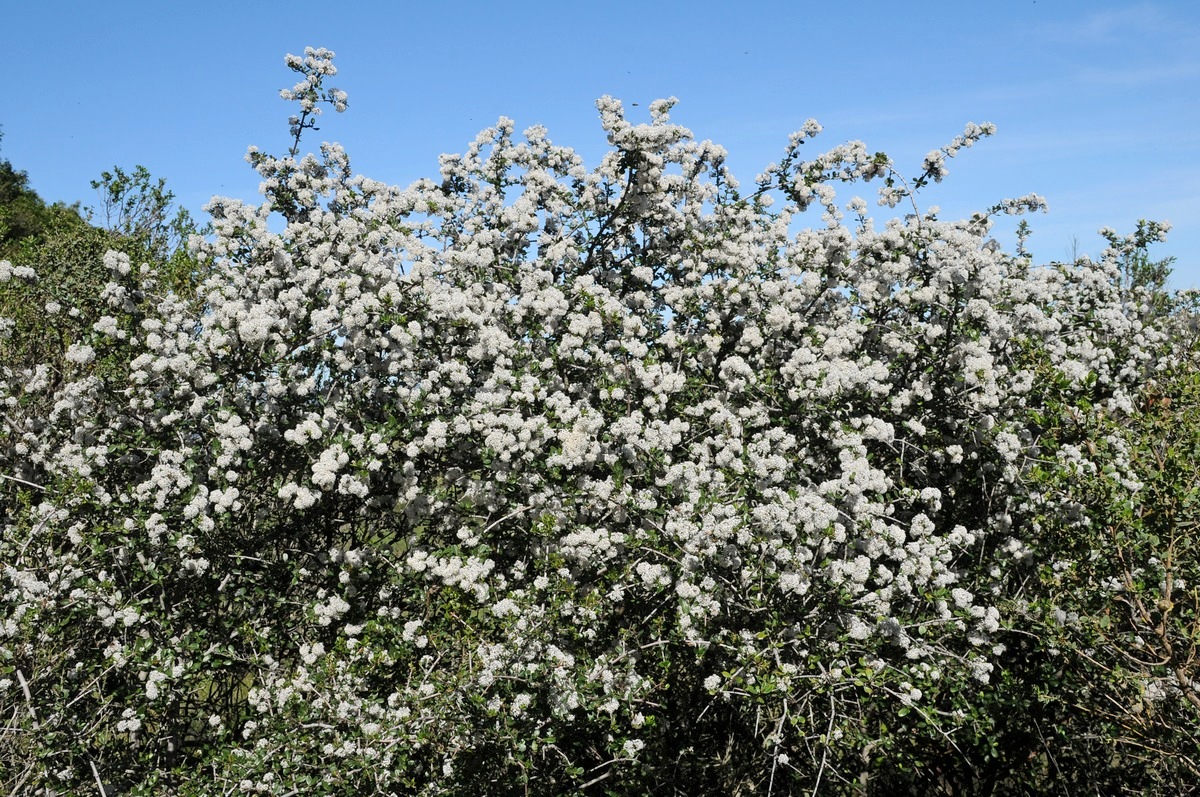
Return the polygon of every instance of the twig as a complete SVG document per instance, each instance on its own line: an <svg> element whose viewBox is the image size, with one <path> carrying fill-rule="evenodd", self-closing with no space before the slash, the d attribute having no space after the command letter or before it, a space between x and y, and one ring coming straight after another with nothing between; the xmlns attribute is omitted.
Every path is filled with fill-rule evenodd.
<svg viewBox="0 0 1200 797"><path fill-rule="evenodd" d="M20 793L21 788L34 770L36 765L32 764L26 768L26 769L14 787L9 797L18 797Z"/></svg>
<svg viewBox="0 0 1200 797"><path fill-rule="evenodd" d="M95 764L92 760L89 759L89 764L99 790L101 797L108 797L106 790L102 782Z"/></svg>
<svg viewBox="0 0 1200 797"><path fill-rule="evenodd" d="M17 668L16 676L21 686L28 705L29 714L33 721L33 729L37 730L40 726L33 703L32 696L29 686L21 670Z"/></svg>
<svg viewBox="0 0 1200 797"><path fill-rule="evenodd" d="M0 479L5 479L23 484L30 487L44 491L47 489L44 486L16 477L4 474L0 474Z"/></svg>
<svg viewBox="0 0 1200 797"><path fill-rule="evenodd" d="M603 774L596 777L581 785L578 789L581 791L589 787L605 780L613 774L613 770L610 768Z"/></svg>
<svg viewBox="0 0 1200 797"><path fill-rule="evenodd" d="M785 701L782 714L775 730L774 750L772 756L772 763L768 785L768 797L773 794L773 788L776 771L779 763L779 749L783 727L788 715L787 710L787 701Z"/></svg>
<svg viewBox="0 0 1200 797"><path fill-rule="evenodd" d="M815 797L819 792L820 783L825 769L828 752L836 711L834 692L831 689L829 696L831 705L829 722L825 736L825 740L822 746L822 755L812 794ZM824 667L822 666L822 671L824 674Z"/></svg>

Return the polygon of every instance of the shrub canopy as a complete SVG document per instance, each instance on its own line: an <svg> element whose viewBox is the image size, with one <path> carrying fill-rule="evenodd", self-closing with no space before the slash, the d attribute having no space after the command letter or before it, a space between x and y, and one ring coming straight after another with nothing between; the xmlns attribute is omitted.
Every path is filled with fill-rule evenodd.
<svg viewBox="0 0 1200 797"><path fill-rule="evenodd" d="M918 210L917 191L993 128L973 124L905 181L890 159L855 141L805 159L819 125L811 121L748 190L726 171L724 150L670 121L671 99L652 104L649 124L632 124L611 97L597 103L611 149L594 170L537 126L519 136L506 118L442 164L440 177L400 188L356 176L336 143L299 158L300 139L324 104L345 109L328 50L287 59L299 76L291 153L247 156L264 181L262 205L213 199L210 236L192 238L194 266L167 279L159 262L108 251L99 313L51 365L0 365L3 423L0 641L1 777L6 787L85 791L101 778L136 793L387 794L746 794L1018 791L1113 769L1129 749L1052 737L1062 718L1101 703L1074 674L1073 646L1126 644L1101 618L1122 600L1149 626L1168 616L1126 599L1174 565L1089 573L1109 566L1092 503L1140 506L1143 440L1126 428L1166 365L1183 371L1179 318L1122 270L1123 245L1141 252L1162 227L1114 243L1103 260L1038 267L989 238L995 216L1043 207L1034 194L955 222ZM1195 739L1176 730L1196 717L1188 663L1149 673L1165 722L1152 744L1178 751ZM36 294L39 270L0 263L0 289L9 298ZM881 205L915 212L876 223L863 200L834 193L876 184ZM1096 666L1129 694L1142 676L1096 653ZM1168 658L1174 625L1146 643ZM1167 575L1164 602L1191 587ZM824 226L798 229L812 207Z"/></svg>

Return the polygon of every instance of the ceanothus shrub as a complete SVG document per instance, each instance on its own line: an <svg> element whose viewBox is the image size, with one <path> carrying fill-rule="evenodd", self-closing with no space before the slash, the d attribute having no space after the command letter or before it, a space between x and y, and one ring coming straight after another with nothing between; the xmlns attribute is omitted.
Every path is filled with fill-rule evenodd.
<svg viewBox="0 0 1200 797"><path fill-rule="evenodd" d="M124 781L132 793L361 794L593 793L789 793L980 776L972 744L988 727L975 699L1006 672L1004 635L1032 541L1029 517L1053 507L1025 478L1051 401L1114 415L1129 410L1162 339L1125 300L1112 262L1038 268L989 240L993 216L1042 207L1033 194L956 223L916 210L916 190L945 176L945 160L993 131L973 124L909 181L857 141L805 160L803 146L821 130L811 121L748 192L726 171L724 150L668 120L673 100L652 103L650 124L630 124L616 99L597 102L611 149L595 170L536 126L518 137L508 118L480 134L464 154L442 157L440 178L398 188L354 175L339 145L298 158L300 138L324 103L345 109L346 94L325 87L333 53L315 49L287 61L304 79L284 97L301 103L291 152L282 159L251 149L265 199L260 207L220 198L209 204L213 234L192 244L208 270L193 302L158 288L155 266L110 253L109 314L71 348L47 418L21 415L47 380L3 369L4 431L17 458L4 463L0 707L11 720L0 765L16 781L68 792ZM834 187L873 181L885 206L911 203L914 213L876 224L862 198L838 199ZM798 229L812 206L824 227ZM37 279L1 265L2 280Z"/></svg>

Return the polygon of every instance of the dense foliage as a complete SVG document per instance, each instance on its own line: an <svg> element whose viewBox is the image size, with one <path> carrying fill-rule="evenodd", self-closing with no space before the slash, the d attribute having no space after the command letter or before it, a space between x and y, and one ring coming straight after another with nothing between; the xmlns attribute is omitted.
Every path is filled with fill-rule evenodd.
<svg viewBox="0 0 1200 797"><path fill-rule="evenodd" d="M325 104L344 111L346 94L325 86L333 54L315 49L287 60L302 80L283 97L300 104L286 157L250 150L265 198L261 206L214 199L211 234L192 236L190 253L115 248L78 264L96 285L61 307L89 308L56 358L30 347L55 324L47 308L5 321L0 396L6 407L0 434L0 715L0 782L11 794L88 793L106 782L128 794L1012 794L1081 790L1177 793L1198 777L1194 512L1200 395L1189 314L1145 252L1166 228L1145 222L1127 239L1112 233L1104 259L1038 267L989 238L995 215L1042 208L1034 194L953 223L918 209L917 190L946 176L946 161L994 131L973 124L905 181L889 158L854 141L808 159L802 153L821 128L811 121L748 191L726 171L724 150L669 121L672 100L653 103L650 124L632 125L612 98L597 103L611 150L594 170L536 126L518 137L506 118L442 164L441 176L400 189L355 175L338 145L298 158L302 136ZM4 312L60 302L37 259L0 263ZM880 205L915 212L876 224L862 199L838 200L833 186L877 182ZM811 207L825 226L800 229Z"/></svg>

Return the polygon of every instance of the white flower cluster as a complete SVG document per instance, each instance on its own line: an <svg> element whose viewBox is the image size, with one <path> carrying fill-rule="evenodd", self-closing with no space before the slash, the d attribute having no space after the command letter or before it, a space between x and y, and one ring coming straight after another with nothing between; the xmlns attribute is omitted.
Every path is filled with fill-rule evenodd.
<svg viewBox="0 0 1200 797"><path fill-rule="evenodd" d="M306 47L303 57L290 54L286 56L285 63L294 70L303 74L304 78L291 89L280 90L281 99L298 102L304 112L319 114L321 109L316 105L321 95L321 82L324 77L336 75L337 70L332 61L335 53L325 48ZM347 96L345 92L335 89L328 89L329 98L338 112L344 112L347 107Z"/></svg>
<svg viewBox="0 0 1200 797"><path fill-rule="evenodd" d="M724 167L724 150L669 122L670 99L653 104L650 124L630 124L615 99L597 103L612 151L594 171L535 127L518 140L507 118L443 164L441 178L400 189L355 176L337 144L299 161L251 152L268 200L262 208L215 199L212 238L196 245L210 269L194 305L170 298L142 306L122 385L84 369L126 326L107 315L65 354L77 371L55 394L54 414L29 444L28 461L75 484L72 510L97 529L118 528L136 557L104 562L90 588L118 607L121 584L153 583L148 604L96 615L110 636L136 626L179 645L169 630L205 620L187 601L213 597L210 659L245 663L257 716L224 719L244 733L235 761L281 774L285 755L360 761L363 772L396 772L439 736L449 778L481 729L455 707L483 705L489 723L628 722L637 733L613 742L614 757L637 758L677 646L704 660L695 683L734 702L771 676L787 687L769 693L795 715L830 710L812 689L854 690L856 661L869 657L909 704L920 704L951 671L985 682L998 664L991 643L1002 622L990 574L995 561L1011 567L1024 545L1013 515L1052 496L1026 496L1021 478L1037 451L1037 384L1049 371L1065 395L1091 395L1095 412L1121 412L1149 367L1159 336L1123 304L1108 263L1033 270L987 244L988 218L943 223L932 214L845 229L832 183L893 175L891 162L855 142L802 162L796 152L821 129L809 123L748 201ZM344 110L345 94L322 91L333 53L314 49L287 61L306 78L283 95L313 114L323 97ZM5 568L6 600L28 606L45 599L44 576L17 562ZM946 160L993 130L974 125L923 163L926 178L943 179ZM813 202L825 208L827 228L795 231L792 221ZM151 668L143 689L153 703L179 678ZM268 729L306 728L290 753L270 746ZM144 278L115 257L110 267L117 288ZM282 574L275 596L263 595L260 580ZM1002 211L1038 207L1036 196L1003 205ZM0 279L23 276L4 262ZM118 730L138 730L132 713Z"/></svg>

